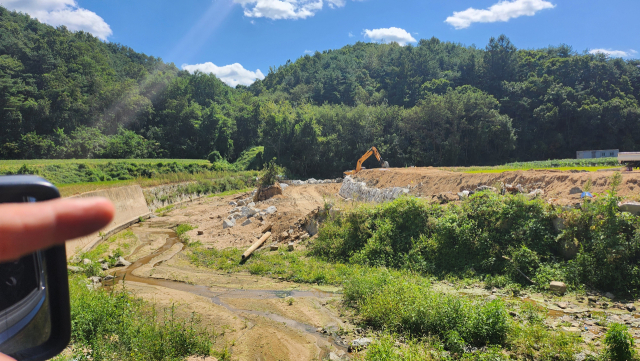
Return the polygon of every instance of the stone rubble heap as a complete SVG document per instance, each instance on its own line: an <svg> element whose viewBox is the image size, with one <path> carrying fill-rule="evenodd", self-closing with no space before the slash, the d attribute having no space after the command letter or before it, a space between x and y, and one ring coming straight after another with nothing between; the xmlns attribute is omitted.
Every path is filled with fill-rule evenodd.
<svg viewBox="0 0 640 361"><path fill-rule="evenodd" d="M295 180L291 181L291 184L297 186L311 184L311 185L316 184L342 183L343 182L343 178L329 179L321 180L317 180L313 178L311 178L305 181L297 180Z"/></svg>
<svg viewBox="0 0 640 361"><path fill-rule="evenodd" d="M394 200L402 195L410 193L408 188L397 187L381 189L375 188L370 188L363 182L356 181L348 175L343 181L339 193L339 195L347 199L355 199L361 201L385 202Z"/></svg>
<svg viewBox="0 0 640 361"><path fill-rule="evenodd" d="M540 189L536 189L529 191L520 184L515 185L507 184L501 184L502 194L508 193L515 194L524 194L530 199L544 196L544 190ZM486 191L488 190L493 192L497 192L497 188L485 185L481 185L474 190L464 190L458 193L457 194L460 200L464 199L477 192Z"/></svg>
<svg viewBox="0 0 640 361"><path fill-rule="evenodd" d="M233 207L230 211L227 219L223 220L223 229L234 227L238 219L246 219L241 223L243 227L254 222L249 219L254 218L261 222L265 216L276 213L278 209L274 206L271 206L263 210L256 208L256 203L252 201L252 197L250 197L236 201L232 201L228 204Z"/></svg>

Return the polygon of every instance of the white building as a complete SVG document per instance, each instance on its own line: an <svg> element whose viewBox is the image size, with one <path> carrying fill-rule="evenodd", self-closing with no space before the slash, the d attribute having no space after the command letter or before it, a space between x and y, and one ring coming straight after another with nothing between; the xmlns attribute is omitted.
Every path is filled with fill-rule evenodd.
<svg viewBox="0 0 640 361"><path fill-rule="evenodd" d="M610 149L608 150L595 150L581 151L577 151L577 159L585 159L600 158L617 157L620 150L616 149Z"/></svg>

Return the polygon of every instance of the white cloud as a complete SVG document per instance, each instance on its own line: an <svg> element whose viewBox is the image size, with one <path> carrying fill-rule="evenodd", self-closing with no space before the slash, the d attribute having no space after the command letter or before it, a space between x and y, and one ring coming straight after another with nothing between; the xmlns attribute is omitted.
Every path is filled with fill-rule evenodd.
<svg viewBox="0 0 640 361"><path fill-rule="evenodd" d="M631 49L627 51L618 50L604 49L593 49L589 51L590 54L594 54L601 53L606 55L610 57L616 57L627 58L632 56L638 53L638 52L632 49Z"/></svg>
<svg viewBox="0 0 640 361"><path fill-rule="evenodd" d="M323 0L234 0L234 2L242 5L244 9L244 16L259 18L264 17L275 20L284 19L304 19L313 15L323 7Z"/></svg>
<svg viewBox="0 0 640 361"><path fill-rule="evenodd" d="M234 3L242 5L245 16L255 18L268 18L273 20L290 19L303 19L314 16L316 12L322 10L326 1L329 8L333 9L343 7L346 5L347 0L233 0ZM363 0L352 0L355 1L365 1Z"/></svg>
<svg viewBox="0 0 640 361"><path fill-rule="evenodd" d="M305 50L304 53L307 54L314 54L314 51L310 50Z"/></svg>
<svg viewBox="0 0 640 361"><path fill-rule="evenodd" d="M182 65L182 69L193 73L197 71L214 74L225 83L233 87L237 86L239 84L249 86L257 79L264 79L265 77L263 73L258 69L254 72L246 69L240 64L236 63L229 65L219 67L211 62L206 62L206 63L190 65L186 64Z"/></svg>
<svg viewBox="0 0 640 361"><path fill-rule="evenodd" d="M469 27L472 23L481 22L479 23L505 22L510 19L522 16L532 16L544 9L550 9L557 6L548 1L542 0L518 0L506 1L507 0L496 3L487 9L478 9L470 8L460 12L456 12L444 21L452 25L457 29L463 29Z"/></svg>
<svg viewBox="0 0 640 361"><path fill-rule="evenodd" d="M77 31L82 30L88 32L105 41L113 33L110 27L98 14L86 9L80 8L75 0L0 0L0 4L8 9L26 13L42 22L54 26L64 25L71 31Z"/></svg>
<svg viewBox="0 0 640 361"><path fill-rule="evenodd" d="M351 32L349 32L348 35L350 37L354 37L354 34Z"/></svg>
<svg viewBox="0 0 640 361"><path fill-rule="evenodd" d="M366 29L364 31L364 35L369 38L376 41L383 41L387 43L393 42L397 42L398 44L403 46L410 42L417 42L417 40L412 37L410 33L403 29L394 27L384 28L370 30Z"/></svg>

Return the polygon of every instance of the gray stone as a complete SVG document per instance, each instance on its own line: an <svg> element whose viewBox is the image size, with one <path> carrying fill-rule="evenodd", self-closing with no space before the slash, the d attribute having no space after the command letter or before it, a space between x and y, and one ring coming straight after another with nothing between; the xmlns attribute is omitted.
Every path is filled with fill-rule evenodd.
<svg viewBox="0 0 640 361"><path fill-rule="evenodd" d="M273 251L277 251L279 249L279 245L274 243L275 244L270 245L270 250Z"/></svg>
<svg viewBox="0 0 640 361"><path fill-rule="evenodd" d="M559 308L563 309L565 309L569 306L567 302L559 302L556 304Z"/></svg>
<svg viewBox="0 0 640 361"><path fill-rule="evenodd" d="M109 281L114 279L115 277L112 275L108 275L104 277L104 281Z"/></svg>
<svg viewBox="0 0 640 361"><path fill-rule="evenodd" d="M68 264L67 269L70 271L74 273L79 273L83 272L83 269L81 267L69 265Z"/></svg>
<svg viewBox="0 0 640 361"><path fill-rule="evenodd" d="M288 243L288 251L293 251L295 248L295 244L293 242L289 242L291 243Z"/></svg>
<svg viewBox="0 0 640 361"><path fill-rule="evenodd" d="M109 269L109 264L105 262L106 263L102 263L101 266L102 270L104 270L105 271Z"/></svg>
<svg viewBox="0 0 640 361"><path fill-rule="evenodd" d="M245 204L246 204L244 200L239 200L237 203L238 206L245 206Z"/></svg>
<svg viewBox="0 0 640 361"><path fill-rule="evenodd" d="M544 196L544 190L541 189L537 189L527 194L527 196L529 199L533 199L535 198Z"/></svg>
<svg viewBox="0 0 640 361"><path fill-rule="evenodd" d="M636 306L631 303L627 304L626 303L625 307L627 311L632 312L636 311Z"/></svg>
<svg viewBox="0 0 640 361"><path fill-rule="evenodd" d="M476 188L476 192L487 191L487 190L495 192L498 190L494 187L493 187L485 185L482 185Z"/></svg>
<svg viewBox="0 0 640 361"><path fill-rule="evenodd" d="M246 226L252 224L252 220L250 219L245 220L242 224L242 226Z"/></svg>
<svg viewBox="0 0 640 361"><path fill-rule="evenodd" d="M264 212L267 214L273 214L277 212L277 207L273 206L271 206L267 208Z"/></svg>
<svg viewBox="0 0 640 361"><path fill-rule="evenodd" d="M235 219L228 219L223 221L223 229L230 228L235 226Z"/></svg>
<svg viewBox="0 0 640 361"><path fill-rule="evenodd" d="M612 300L613 299L615 299L615 295L609 292L607 292L604 294L604 298L605 297Z"/></svg>
<svg viewBox="0 0 640 361"><path fill-rule="evenodd" d="M125 267L131 265L131 262L127 261L121 256L117 258L115 265L115 267Z"/></svg>
<svg viewBox="0 0 640 361"><path fill-rule="evenodd" d="M309 179L305 182L308 184L316 184L319 182L316 179L312 178Z"/></svg>
<svg viewBox="0 0 640 361"><path fill-rule="evenodd" d="M457 194L461 201L462 200L469 197L470 193L468 190L464 190L464 191L457 193Z"/></svg>
<svg viewBox="0 0 640 361"><path fill-rule="evenodd" d="M279 184L282 190L284 190L290 185L283 183L281 183Z"/></svg>
<svg viewBox="0 0 640 361"><path fill-rule="evenodd" d="M351 342L349 346L349 350L359 350L363 349L367 347L371 344L372 340L368 338L361 338L351 341Z"/></svg>
<svg viewBox="0 0 640 361"><path fill-rule="evenodd" d="M89 277L89 278L94 284L101 283L102 279L103 278L96 276L92 276L94 277Z"/></svg>
<svg viewBox="0 0 640 361"><path fill-rule="evenodd" d="M553 281L550 283L549 289L554 292L556 292L560 294L564 294L566 292L567 286L563 282Z"/></svg>
<svg viewBox="0 0 640 361"><path fill-rule="evenodd" d="M82 261L84 265L88 265L92 263L93 262L89 259L85 258L86 259L82 259L84 260Z"/></svg>
<svg viewBox="0 0 640 361"><path fill-rule="evenodd" d="M640 203L638 202L627 202L623 203L619 203L619 210L622 212L626 212L631 213L635 215L639 215L640 213Z"/></svg>
<svg viewBox="0 0 640 361"><path fill-rule="evenodd" d="M247 207L252 208L254 208L256 206L255 202L251 202L247 204Z"/></svg>
<svg viewBox="0 0 640 361"><path fill-rule="evenodd" d="M581 188L577 187L573 187L569 192L570 195L577 194L581 194L583 192Z"/></svg>
<svg viewBox="0 0 640 361"><path fill-rule="evenodd" d="M237 203L233 201L230 201L229 204L230 206L237 207Z"/></svg>
<svg viewBox="0 0 640 361"><path fill-rule="evenodd" d="M330 352L329 356L329 360L332 361L339 361L343 359L335 353L334 352Z"/></svg>

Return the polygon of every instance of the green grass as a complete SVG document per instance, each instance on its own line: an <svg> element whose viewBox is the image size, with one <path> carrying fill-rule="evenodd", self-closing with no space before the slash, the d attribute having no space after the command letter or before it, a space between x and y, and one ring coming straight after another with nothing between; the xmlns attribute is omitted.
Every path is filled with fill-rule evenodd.
<svg viewBox="0 0 640 361"><path fill-rule="evenodd" d="M93 165L98 164L119 163L123 162L139 164L175 163L182 164L195 164L210 165L209 160L197 159L30 159L28 160L0 160L0 167L11 166L18 168L24 164L31 166L36 166L58 164L91 164Z"/></svg>
<svg viewBox="0 0 640 361"><path fill-rule="evenodd" d="M87 287L86 280L74 275L70 280L72 336L70 348L72 355L58 356L55 360L168 360L184 360L187 356L198 355L205 356L217 354L211 349L217 336L213 331L205 328L194 313L191 317L179 316L175 307L159 310L142 299L132 295L127 290L111 291L100 289L94 290Z"/></svg>
<svg viewBox="0 0 640 361"><path fill-rule="evenodd" d="M610 169L614 170L622 168L616 157L609 158L585 159L575 159L553 160L525 162L516 162L498 166L482 166L460 167L443 167L442 169L459 172L472 173L501 173L506 171L529 170L554 170L569 171L573 170L586 171L597 171L603 169Z"/></svg>

